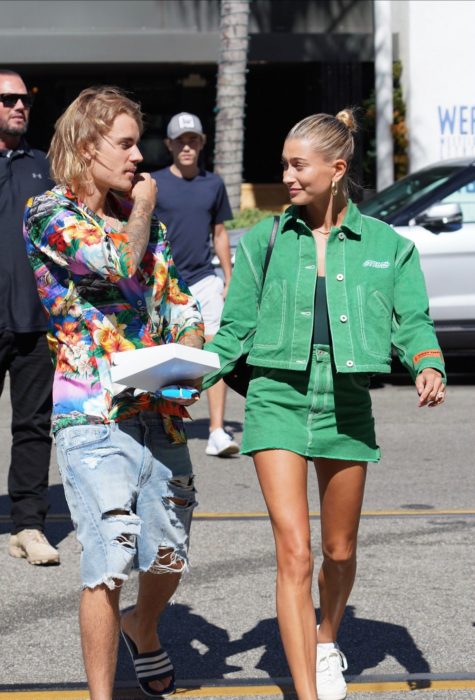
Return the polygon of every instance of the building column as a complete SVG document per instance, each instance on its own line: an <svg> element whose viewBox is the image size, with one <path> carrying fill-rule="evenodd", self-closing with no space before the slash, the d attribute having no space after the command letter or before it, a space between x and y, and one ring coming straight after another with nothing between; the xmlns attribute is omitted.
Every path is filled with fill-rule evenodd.
<svg viewBox="0 0 475 700"><path fill-rule="evenodd" d="M393 70L392 66L393 60L391 10L391 0L374 0L374 30L375 52L375 83L376 105L376 180L377 192L392 184L394 180L393 140L392 130L393 120Z"/></svg>

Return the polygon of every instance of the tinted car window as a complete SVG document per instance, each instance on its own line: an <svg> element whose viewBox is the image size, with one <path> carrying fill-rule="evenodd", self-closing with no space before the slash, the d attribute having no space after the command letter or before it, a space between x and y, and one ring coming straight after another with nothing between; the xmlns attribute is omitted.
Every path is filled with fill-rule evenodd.
<svg viewBox="0 0 475 700"><path fill-rule="evenodd" d="M438 166L438 167L426 169L413 174L395 183L367 201L361 202L358 206L362 213L384 220L394 212L412 203L435 188L443 184L455 173L463 169L459 166Z"/></svg>

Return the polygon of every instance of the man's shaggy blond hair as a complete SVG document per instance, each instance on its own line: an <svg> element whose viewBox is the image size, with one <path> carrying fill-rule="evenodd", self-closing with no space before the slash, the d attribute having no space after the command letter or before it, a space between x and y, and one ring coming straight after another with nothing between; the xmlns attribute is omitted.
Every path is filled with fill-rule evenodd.
<svg viewBox="0 0 475 700"><path fill-rule="evenodd" d="M67 186L76 192L85 185L87 178L88 161L86 157L86 147L90 144L97 146L100 139L109 132L116 117L121 114L126 113L135 120L140 132L143 133L143 117L140 105L130 99L119 88L106 86L88 88L82 91L56 122L55 129L48 154L50 159L52 176L57 184Z"/></svg>

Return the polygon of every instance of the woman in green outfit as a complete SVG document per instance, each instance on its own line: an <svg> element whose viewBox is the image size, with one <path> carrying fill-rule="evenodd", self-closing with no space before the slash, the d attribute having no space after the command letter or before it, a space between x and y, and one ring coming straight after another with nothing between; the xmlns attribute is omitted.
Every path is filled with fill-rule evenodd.
<svg viewBox="0 0 475 700"><path fill-rule="evenodd" d="M241 239L218 334L206 348L220 354L221 369L205 378L204 389L232 370L241 354L249 352L248 361L254 368L247 396L242 452L252 455L273 528L277 561L277 615L283 644L299 700L321 700L341 700L346 697L345 658L336 643L337 633L355 579L357 534L363 498L367 463L379 461L369 389L369 374L389 371L392 345L415 380L420 406L438 406L445 398L445 377L443 359L428 312L428 299L415 245L382 222L362 215L348 197L348 168L353 155L355 122L351 110L344 110L335 117L321 113L306 118L293 127L285 140L282 157L283 181L288 187L292 204L282 216L264 282L263 268L273 221L266 219ZM313 567L307 493L308 459L314 463L319 483L323 561L318 577L321 617L317 632L312 591Z"/></svg>

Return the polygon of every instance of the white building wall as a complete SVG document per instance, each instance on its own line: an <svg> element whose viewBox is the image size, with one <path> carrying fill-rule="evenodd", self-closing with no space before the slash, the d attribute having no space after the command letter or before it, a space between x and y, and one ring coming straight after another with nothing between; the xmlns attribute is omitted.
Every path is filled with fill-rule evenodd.
<svg viewBox="0 0 475 700"><path fill-rule="evenodd" d="M406 103L410 143L409 152L411 172L436 161L457 157L475 156L475 0L392 0L393 31L398 35L399 56L403 64L403 86Z"/></svg>

